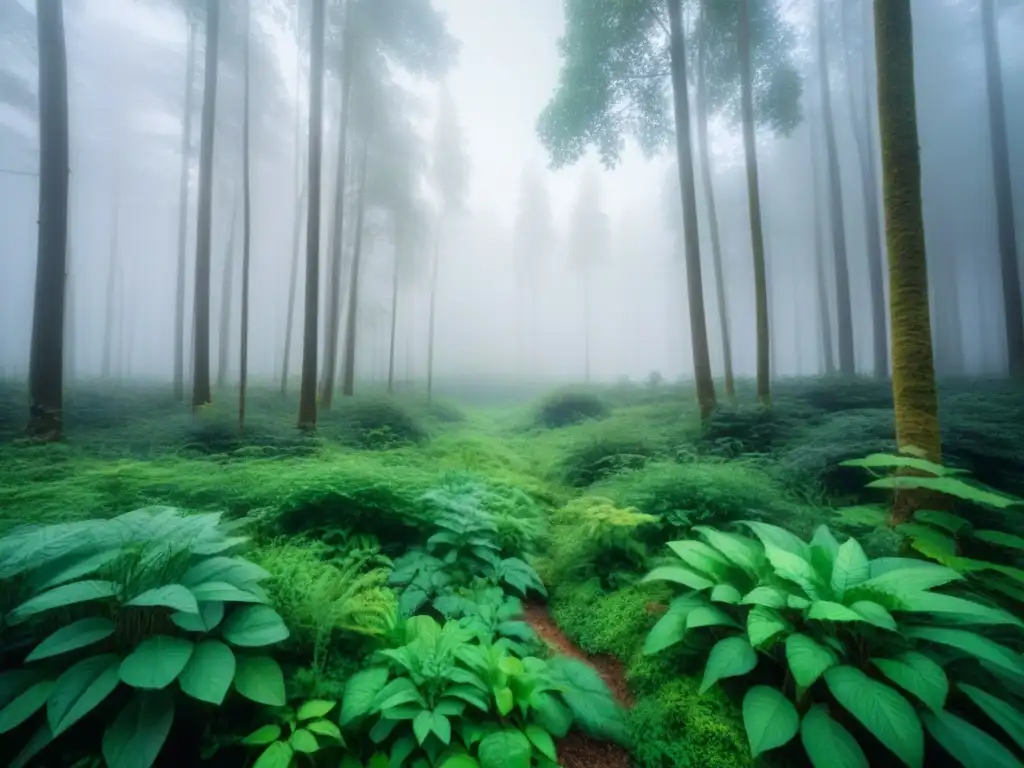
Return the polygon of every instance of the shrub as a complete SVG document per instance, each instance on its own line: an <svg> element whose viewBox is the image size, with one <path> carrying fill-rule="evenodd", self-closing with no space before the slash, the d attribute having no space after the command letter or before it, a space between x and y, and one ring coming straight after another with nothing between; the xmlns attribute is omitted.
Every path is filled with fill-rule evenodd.
<svg viewBox="0 0 1024 768"><path fill-rule="evenodd" d="M561 459L558 474L560 479L567 485L578 488L586 487L611 475L640 468L644 466L654 452L651 446L643 439L628 435L623 429L613 432L607 431L573 444Z"/></svg>
<svg viewBox="0 0 1024 768"><path fill-rule="evenodd" d="M550 611L560 628L587 654L611 654L627 664L639 648L642 638L654 621L647 606L664 598L667 592L660 584L640 584L620 589L609 594L604 591L595 579L586 582L561 585L553 594Z"/></svg>
<svg viewBox="0 0 1024 768"><path fill-rule="evenodd" d="M601 419L607 416L610 410L607 404L599 397L593 393L570 391L562 391L550 395L541 402L535 419L538 426L551 429L568 426L590 419Z"/></svg>
<svg viewBox="0 0 1024 768"><path fill-rule="evenodd" d="M705 425L701 440L701 448L706 453L731 458L739 457L746 454L768 454L799 431L813 414L809 409L795 407L790 404L778 404L768 409L758 405L742 406L723 404L717 407Z"/></svg>
<svg viewBox="0 0 1024 768"><path fill-rule="evenodd" d="M333 748L344 747L344 741L337 725L326 717L336 706L336 701L314 700L303 701L297 708L287 707L271 713L277 722L262 726L239 741L242 746L261 749L261 753L254 765L288 768L299 764L299 754L311 756Z"/></svg>
<svg viewBox="0 0 1024 768"><path fill-rule="evenodd" d="M26 765L41 749L97 709L112 717L102 739L102 753L110 767L152 765L162 749L174 717L178 688L190 698L219 707L231 689L261 704L284 705L285 690L281 669L271 657L254 651L284 640L290 635L259 584L268 574L264 569L243 558L227 554L247 541L215 514L187 516L172 508L139 509L112 519L19 529L0 539L0 615L4 616L0 644L8 671L0 674L0 732L9 731L46 710L45 720L10 766ZM107 709L114 702L123 706L115 717ZM20 665L10 663L29 649ZM117 690L123 682L132 693Z"/></svg>
<svg viewBox="0 0 1024 768"><path fill-rule="evenodd" d="M1024 623L1009 613L973 599L934 591L963 579L954 569L902 557L869 560L855 538L839 544L826 526L820 526L809 543L783 529L757 521L745 521L757 539L698 526L702 539L669 543L682 564L657 568L646 578L681 584L690 590L674 600L644 641L644 653L655 653L679 643L707 658L701 692L723 679L741 677L753 672L763 657L774 663L772 680L780 685L785 671L796 687L754 684L743 697L743 717L753 757L788 744L800 732L802 744L815 767L869 764L862 748L875 743L854 737L863 731L911 768L924 764L925 730L953 757L970 765L973 752L1010 765L1017 761L1004 745L962 718L974 714L964 703L985 701L990 719L1020 743L1011 691L1024 677L1024 660L998 641L1000 627L1017 634ZM964 627L985 626L984 635ZM800 705L802 717L790 697Z"/></svg>
<svg viewBox="0 0 1024 768"><path fill-rule="evenodd" d="M371 450L381 450L424 442L428 437L427 431L410 410L392 398L380 397L343 399L336 409L322 418L322 427L325 431L334 428L339 429L339 438L355 447Z"/></svg>

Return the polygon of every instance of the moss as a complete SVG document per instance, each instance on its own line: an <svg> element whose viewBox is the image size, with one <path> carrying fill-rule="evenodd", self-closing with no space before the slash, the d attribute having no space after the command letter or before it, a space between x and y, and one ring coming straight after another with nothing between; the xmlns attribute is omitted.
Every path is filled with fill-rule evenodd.
<svg viewBox="0 0 1024 768"><path fill-rule="evenodd" d="M659 585L639 585L605 594L596 579L582 584L566 584L557 588L552 598L551 613L560 627L585 652L593 654L611 654L626 662L635 654L655 618L647 611L647 605L662 596L664 589Z"/></svg>

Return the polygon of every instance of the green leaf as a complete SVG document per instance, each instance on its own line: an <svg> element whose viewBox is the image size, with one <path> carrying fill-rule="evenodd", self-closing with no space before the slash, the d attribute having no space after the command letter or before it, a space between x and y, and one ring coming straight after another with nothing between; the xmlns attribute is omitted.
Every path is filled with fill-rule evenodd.
<svg viewBox="0 0 1024 768"><path fill-rule="evenodd" d="M514 696L512 690L506 686L501 687L496 687L493 691L495 697L495 701L498 713L503 717L508 715L512 710L514 706Z"/></svg>
<svg viewBox="0 0 1024 768"><path fill-rule="evenodd" d="M757 661L756 653L747 638L743 636L733 636L718 641L712 649L705 667L703 679L700 689L700 693L704 693L720 679L746 674L755 668Z"/></svg>
<svg viewBox="0 0 1024 768"><path fill-rule="evenodd" d="M24 602L6 615L5 624L12 625L20 623L33 616L46 611L81 603L113 597L120 593L122 587L116 582L96 580L85 580L59 586L37 595Z"/></svg>
<svg viewBox="0 0 1024 768"><path fill-rule="evenodd" d="M320 747L313 733L304 728L297 728L291 735L289 742L295 751L308 754L318 751Z"/></svg>
<svg viewBox="0 0 1024 768"><path fill-rule="evenodd" d="M106 654L82 660L70 667L58 678L51 691L47 703L47 720L51 735L55 738L77 722L101 703L116 689L120 682L120 658L115 654Z"/></svg>
<svg viewBox="0 0 1024 768"><path fill-rule="evenodd" d="M750 574L757 572L764 560L764 555L756 542L744 536L738 536L733 533L726 533L704 525L696 525L692 528L706 539L709 544L723 554L727 560L742 570Z"/></svg>
<svg viewBox="0 0 1024 768"><path fill-rule="evenodd" d="M834 596L837 600L841 600L848 589L869 580L869 561L861 546L855 539L851 537L839 547L833 568L831 580L831 588Z"/></svg>
<svg viewBox="0 0 1024 768"><path fill-rule="evenodd" d="M788 636L786 640L786 656L789 667L795 681L800 687L805 689L813 685L824 672L838 664L838 658L832 650L820 644L810 636L800 633L795 633Z"/></svg>
<svg viewBox="0 0 1024 768"><path fill-rule="evenodd" d="M146 591L124 604L128 606L156 606L169 608L176 611L188 614L198 614L199 608L196 599L191 592L182 585L171 584Z"/></svg>
<svg viewBox="0 0 1024 768"><path fill-rule="evenodd" d="M750 528L761 541L767 551L769 546L796 556L805 562L809 562L810 558L809 545L795 535L781 527L758 521L739 521Z"/></svg>
<svg viewBox="0 0 1024 768"><path fill-rule="evenodd" d="M44 724L39 727L17 755L12 760L8 768L24 768L46 747L55 739L50 731L48 724Z"/></svg>
<svg viewBox="0 0 1024 768"><path fill-rule="evenodd" d="M729 626L739 628L739 626L730 616L720 609L709 605L697 607L687 613L686 622L686 626L688 630L712 626Z"/></svg>
<svg viewBox="0 0 1024 768"><path fill-rule="evenodd" d="M736 605L740 602L742 595L738 589L731 584L723 583L715 586L712 591L710 597L710 601Z"/></svg>
<svg viewBox="0 0 1024 768"><path fill-rule="evenodd" d="M432 718L432 713L428 710L424 709L419 712L413 720L412 724L413 732L418 742L421 746L431 732Z"/></svg>
<svg viewBox="0 0 1024 768"><path fill-rule="evenodd" d="M794 706L778 689L758 684L749 689L743 698L742 709L744 723L753 758L764 752L785 745L795 737L799 727L799 716Z"/></svg>
<svg viewBox="0 0 1024 768"><path fill-rule="evenodd" d="M225 611L224 603L220 601L204 601L198 603L199 614L182 612L171 614L170 619L177 626L186 631L203 633L210 632L218 626L223 618Z"/></svg>
<svg viewBox="0 0 1024 768"><path fill-rule="evenodd" d="M811 540L811 549L817 548L827 555L828 561L833 567L838 554L840 546L828 526L824 525L820 525L815 530Z"/></svg>
<svg viewBox="0 0 1024 768"><path fill-rule="evenodd" d="M121 681L136 688L151 689L161 689L169 685L179 676L191 658L195 645L190 641L166 635L154 635L138 645L133 652L122 660L120 668Z"/></svg>
<svg viewBox="0 0 1024 768"><path fill-rule="evenodd" d="M43 680L33 684L7 704L0 712L0 734L10 731L23 723L35 714L46 702L54 685L53 681Z"/></svg>
<svg viewBox="0 0 1024 768"><path fill-rule="evenodd" d="M918 560L919 566L893 569L872 577L848 591L844 601L850 602L862 599L871 600L876 593L885 593L900 596L924 591L956 581L962 580L964 576L949 568Z"/></svg>
<svg viewBox="0 0 1024 768"><path fill-rule="evenodd" d="M436 736L440 739L443 744L448 745L451 741L451 724L447 717L442 713L435 710L432 714L432 718L431 729Z"/></svg>
<svg viewBox="0 0 1024 768"><path fill-rule="evenodd" d="M903 600L903 610L908 611L930 613L942 615L952 615L963 622L982 624L1011 624L1024 628L1024 622L1004 610L984 605L971 600L944 594L923 592L906 596Z"/></svg>
<svg viewBox="0 0 1024 768"><path fill-rule="evenodd" d="M849 608L862 617L865 621L878 627L892 631L897 631L898 626L895 620L885 607L877 603L870 601L857 601L850 604Z"/></svg>
<svg viewBox="0 0 1024 768"><path fill-rule="evenodd" d="M268 746L254 763L253 768L287 768L291 765L294 754L293 748L289 743L282 741L275 741Z"/></svg>
<svg viewBox="0 0 1024 768"><path fill-rule="evenodd" d="M544 756L553 761L557 761L556 747L554 741L549 733L543 728L533 724L527 724L524 729L525 734L534 747Z"/></svg>
<svg viewBox="0 0 1024 768"><path fill-rule="evenodd" d="M794 583L801 588L808 598L815 600L820 599L828 592L809 560L798 555L780 548L769 542L765 544L765 552L777 576L781 578Z"/></svg>
<svg viewBox="0 0 1024 768"><path fill-rule="evenodd" d="M531 743L523 733L514 729L507 729L490 734L482 739L478 748L478 758L482 768L530 768L532 755Z"/></svg>
<svg viewBox="0 0 1024 768"><path fill-rule="evenodd" d="M255 605L238 609L227 618L221 631L223 637L232 644L244 647L257 647L269 645L287 639L289 633L278 613L267 605Z"/></svg>
<svg viewBox="0 0 1024 768"><path fill-rule="evenodd" d="M680 584L694 590L705 590L713 587L714 583L705 577L685 568L674 566L662 566L653 569L643 577L642 582L659 581L667 581Z"/></svg>
<svg viewBox="0 0 1024 768"><path fill-rule="evenodd" d="M888 469L909 468L928 473L935 476L943 476L954 471L946 468L941 465L916 456L875 453L859 459L851 459L840 462L840 466L851 467L858 467L870 469L886 468Z"/></svg>
<svg viewBox="0 0 1024 768"><path fill-rule="evenodd" d="M802 742L814 768L869 768L868 760L856 740L847 729L833 719L824 705L818 704L810 709L804 717L800 729Z"/></svg>
<svg viewBox="0 0 1024 768"><path fill-rule="evenodd" d="M938 711L930 713L923 713L921 719L932 737L965 768L1019 768L1022 764L1011 752L993 737L973 725L951 713L944 711Z"/></svg>
<svg viewBox="0 0 1024 768"><path fill-rule="evenodd" d="M955 477L934 477L895 476L878 479L868 484L867 488L906 489L925 489L952 496L979 504L1000 509L1005 509L1020 503L1017 499L972 486Z"/></svg>
<svg viewBox="0 0 1024 768"><path fill-rule="evenodd" d="M948 646L987 662L1004 671L1013 675L1024 675L1024 662L1015 652L974 632L964 630L935 627L907 627L903 633L908 637Z"/></svg>
<svg viewBox="0 0 1024 768"><path fill-rule="evenodd" d="M209 582L190 587L190 591L198 602L227 602L260 603L264 602L262 598L254 593L223 582Z"/></svg>
<svg viewBox="0 0 1024 768"><path fill-rule="evenodd" d="M979 688L960 682L957 686L997 725L1010 736L1017 745L1024 750L1024 721L1016 707L998 698Z"/></svg>
<svg viewBox="0 0 1024 768"><path fill-rule="evenodd" d="M667 545L683 562L696 571L720 577L730 565L729 561L716 550L704 542L695 540L668 541Z"/></svg>
<svg viewBox="0 0 1024 768"><path fill-rule="evenodd" d="M786 594L776 588L765 586L759 586L747 593L741 600L741 604L747 604L760 605L769 608L778 609L785 608L787 604Z"/></svg>
<svg viewBox="0 0 1024 768"><path fill-rule="evenodd" d="M286 700L284 679L280 667L275 660L267 656L242 656L237 658L234 686L237 692L252 701L269 706L285 706Z"/></svg>
<svg viewBox="0 0 1024 768"><path fill-rule="evenodd" d="M261 727L240 740L240 744L248 746L264 746L277 740L282 735L282 730L280 726L275 724L269 724Z"/></svg>
<svg viewBox="0 0 1024 768"><path fill-rule="evenodd" d="M1024 538L998 531L988 530L978 530L973 533L973 537L990 544L1022 550L1024 550Z"/></svg>
<svg viewBox="0 0 1024 768"><path fill-rule="evenodd" d="M969 521L964 518L946 511L926 510L918 510L913 514L913 519L918 522L923 523L941 528L955 535L959 534L964 529L970 529L971 525Z"/></svg>
<svg viewBox="0 0 1024 768"><path fill-rule="evenodd" d="M318 735L334 739L340 742L343 742L342 734L337 725L330 721L325 719L312 720L305 724L305 728L311 732Z"/></svg>
<svg viewBox="0 0 1024 768"><path fill-rule="evenodd" d="M647 656L661 651L683 640L687 632L686 623L688 615L692 610L708 604L701 597L686 595L672 601L667 612L657 621L645 638L642 651Z"/></svg>
<svg viewBox="0 0 1024 768"><path fill-rule="evenodd" d="M862 505L841 508L836 510L836 515L846 522L873 527L881 527L887 525L888 521L888 512L880 506L876 505Z"/></svg>
<svg viewBox="0 0 1024 768"><path fill-rule="evenodd" d="M197 644L191 658L178 679L181 689L191 697L220 706L224 700L235 676L236 670L235 656L229 647L217 640L207 639Z"/></svg>
<svg viewBox="0 0 1024 768"><path fill-rule="evenodd" d="M925 654L914 651L908 651L892 659L880 658L872 658L872 662L892 681L905 690L913 694L935 712L944 708L949 689L949 683L943 668Z"/></svg>
<svg viewBox="0 0 1024 768"><path fill-rule="evenodd" d="M538 724L557 738L564 738L573 724L573 716L571 710L557 698L549 693L545 692L536 695L533 703L534 711L534 716Z"/></svg>
<svg viewBox="0 0 1024 768"><path fill-rule="evenodd" d="M82 619L60 629L55 632L37 646L26 658L25 662L31 662L76 650L101 641L113 635L116 628L114 622L109 619L100 617Z"/></svg>
<svg viewBox="0 0 1024 768"><path fill-rule="evenodd" d="M441 764L440 768L480 768L480 763L472 757L466 754L458 754L448 758Z"/></svg>
<svg viewBox="0 0 1024 768"><path fill-rule="evenodd" d="M894 689L870 678L858 669L850 666L839 666L825 671L825 679L830 691L837 701L859 721L885 746L911 768L919 768L923 765L924 747L924 737L919 718L910 703Z"/></svg>
<svg viewBox="0 0 1024 768"><path fill-rule="evenodd" d="M317 699L306 700L299 708L296 717L299 722L316 718L321 718L333 710L337 702Z"/></svg>
<svg viewBox="0 0 1024 768"><path fill-rule="evenodd" d="M152 691L137 691L110 726L106 729L102 741L102 753L108 768L150 768L162 749L172 726L174 715L174 703L173 694L166 690Z"/></svg>
<svg viewBox="0 0 1024 768"><path fill-rule="evenodd" d="M263 568L243 558L217 556L207 558L188 569L181 580L182 584L190 588L209 582L222 582L243 589L249 584L264 580L270 577L270 573Z"/></svg>
<svg viewBox="0 0 1024 768"><path fill-rule="evenodd" d="M755 606L747 616L747 631L750 642L753 647L758 648L780 633L788 630L792 627L783 617L774 610L760 606Z"/></svg>
<svg viewBox="0 0 1024 768"><path fill-rule="evenodd" d="M855 621L859 622L866 621L863 616L849 608L839 603L827 601L817 601L812 603L806 617L811 620L815 620L839 622Z"/></svg>
<svg viewBox="0 0 1024 768"><path fill-rule="evenodd" d="M0 672L0 709L1 709L41 679L38 670L19 668Z"/></svg>

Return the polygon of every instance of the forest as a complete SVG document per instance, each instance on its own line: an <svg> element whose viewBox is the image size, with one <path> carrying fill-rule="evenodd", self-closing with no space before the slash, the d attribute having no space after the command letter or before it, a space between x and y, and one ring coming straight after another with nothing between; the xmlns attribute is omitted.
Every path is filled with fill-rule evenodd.
<svg viewBox="0 0 1024 768"><path fill-rule="evenodd" d="M881 766L1024 767L1024 248L1024 2L1016 0L117 0L0 0L0 763L15 768L300 768L863 768Z"/></svg>

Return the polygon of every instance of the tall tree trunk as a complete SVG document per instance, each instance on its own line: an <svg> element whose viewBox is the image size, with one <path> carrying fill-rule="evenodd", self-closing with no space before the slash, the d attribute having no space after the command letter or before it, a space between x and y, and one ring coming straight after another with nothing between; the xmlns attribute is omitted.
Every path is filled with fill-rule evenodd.
<svg viewBox="0 0 1024 768"><path fill-rule="evenodd" d="M251 236L251 187L250 144L251 136L250 111L251 89L250 53L251 43L251 0L245 0L244 89L243 142L243 249L240 344L239 405L238 415L240 431L244 430L248 365L249 301L250 281Z"/></svg>
<svg viewBox="0 0 1024 768"><path fill-rule="evenodd" d="M1020 274L1018 260L1012 186L1007 141L1006 123L995 0L982 0L981 4L991 151L995 194L1008 360L1010 374L1015 377L1024 376L1024 311L1022 307Z"/></svg>
<svg viewBox="0 0 1024 768"><path fill-rule="evenodd" d="M359 290L359 277L362 253L366 190L367 160L369 140L367 137L364 141L359 173L359 199L356 216L356 226L351 275L350 279L345 332L345 344L343 366L343 396L350 397L354 395Z"/></svg>
<svg viewBox="0 0 1024 768"><path fill-rule="evenodd" d="M193 88L196 54L197 27L190 11L188 17L188 41L185 85L186 89L185 94L182 130L181 164L179 186L178 255L176 282L175 323L174 334L174 376L173 383L175 400L182 401L184 397L184 328L187 236L188 220L189 184L192 137Z"/></svg>
<svg viewBox="0 0 1024 768"><path fill-rule="evenodd" d="M821 203L822 195L818 160L820 153L817 130L815 125L809 123L812 180L813 184L813 215L816 289L822 352L824 360L824 372L828 377L836 373L831 314L827 276L827 260L825 255L826 247L823 231L824 222Z"/></svg>
<svg viewBox="0 0 1024 768"><path fill-rule="evenodd" d="M741 0L739 27L739 55L741 75L743 137L744 143L755 287L755 299L757 350L757 394L759 402L767 406L771 404L770 379L770 347L767 282L765 263L765 247L762 227L753 108L750 44L749 0Z"/></svg>
<svg viewBox="0 0 1024 768"><path fill-rule="evenodd" d="M38 216L39 229L30 360L30 410L27 431L34 437L45 440L60 440L62 431L64 318L69 180L69 144L66 54L62 0L38 3L36 14L39 67L39 100L40 160Z"/></svg>
<svg viewBox="0 0 1024 768"><path fill-rule="evenodd" d="M427 398L429 403L432 399L435 350L435 335L436 303L438 288L439 267L441 248L441 219L440 215L436 227L434 255L430 291L428 329L427 389Z"/></svg>
<svg viewBox="0 0 1024 768"><path fill-rule="evenodd" d="M223 388L227 382L229 362L231 322L231 312L233 297L233 281L235 250L235 238L237 227L238 198L237 193L234 199L232 215L226 248L221 285L220 320L218 339L218 365L216 382L217 388Z"/></svg>
<svg viewBox="0 0 1024 768"><path fill-rule="evenodd" d="M393 274L392 275L392 298L391 302L392 310L391 314L387 387L387 393L394 394L395 358L396 352L397 318L398 317L400 260L399 244L404 242L398 232L398 224L396 224Z"/></svg>
<svg viewBox="0 0 1024 768"><path fill-rule="evenodd" d="M826 26L824 0L817 0L818 12L817 49L823 120L826 142L827 173L833 246L835 287L836 291L838 338L839 372L846 377L856 374L851 299L842 194L842 184L831 105L831 98L826 43Z"/></svg>
<svg viewBox="0 0 1024 768"><path fill-rule="evenodd" d="M865 244L867 259L872 313L873 373L876 378L885 378L888 374L888 339L887 335L884 282L884 259L878 197L878 182L875 171L875 153L874 132L871 125L871 102L868 87L869 58L866 48L862 50L864 93L862 101L862 113L858 108L853 86L852 54L848 38L844 4L841 10L841 32L848 104L856 146L861 177L862 203L864 210ZM865 27L865 36L869 30L870 4L865 0L865 7L868 11Z"/></svg>
<svg viewBox="0 0 1024 768"><path fill-rule="evenodd" d="M715 393L710 364L703 296L695 185L691 148L687 67L681 0L667 0L670 20L671 71L677 158L685 234L687 282L691 332L691 341L697 396L702 418L709 417L715 406Z"/></svg>
<svg viewBox="0 0 1024 768"><path fill-rule="evenodd" d="M716 295L723 352L724 386L726 397L732 400L735 396L735 390L731 348L731 340L718 219L714 194L711 161L709 149L705 62L706 56L706 38L702 33L698 41L698 67L695 100L697 113L697 135L703 190L706 203L715 277ZM701 0L701 14L703 15L708 0Z"/></svg>
<svg viewBox="0 0 1024 768"><path fill-rule="evenodd" d="M931 341L927 268L921 196L921 177L915 95L911 0L875 0L876 49L879 119L882 148L885 216L890 285L890 312L892 327L893 388L895 408L897 443L901 449L915 448L933 462L941 461L941 443ZM898 499L892 510L892 523L900 523L910 518L921 497L912 495Z"/></svg>
<svg viewBox="0 0 1024 768"><path fill-rule="evenodd" d="M206 42L204 90L202 111L197 226L197 241L195 275L193 361L193 409L212 401L210 382L210 291L212 212L212 187L218 66L220 0L206 0Z"/></svg>
<svg viewBox="0 0 1024 768"><path fill-rule="evenodd" d="M101 377L105 380L109 380L112 374L113 354L113 341L115 329L116 283L118 267L119 235L119 219L120 201L118 188L115 184L111 225L106 288L106 301L104 327L104 342L101 366Z"/></svg>
<svg viewBox="0 0 1024 768"><path fill-rule="evenodd" d="M321 196L322 115L323 105L325 0L313 0L311 31L310 105L309 120L310 124L308 174L309 205L307 219L306 270L303 356L298 427L304 430L315 430L317 414L317 394L319 267L320 218Z"/></svg>
<svg viewBox="0 0 1024 768"><path fill-rule="evenodd" d="M585 381L588 385L591 380L591 341L590 334L591 330L590 325L590 272L588 267L584 264L582 279L583 314L584 324L584 353Z"/></svg>

